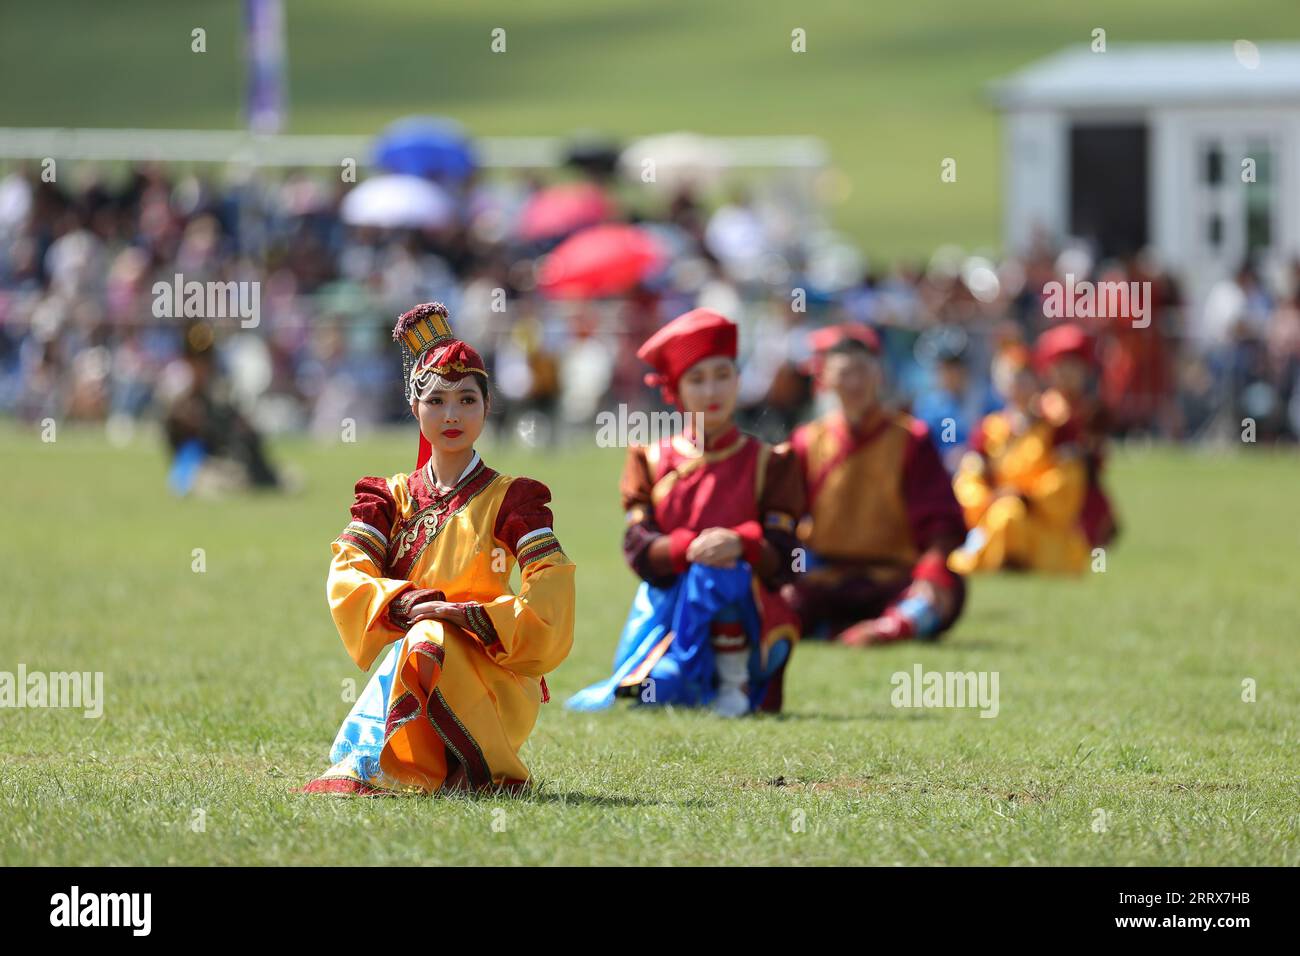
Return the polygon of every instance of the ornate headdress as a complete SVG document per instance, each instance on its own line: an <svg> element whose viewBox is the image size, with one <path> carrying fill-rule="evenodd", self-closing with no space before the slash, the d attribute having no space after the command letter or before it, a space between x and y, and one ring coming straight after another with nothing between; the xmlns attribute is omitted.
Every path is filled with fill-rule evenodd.
<svg viewBox="0 0 1300 956"><path fill-rule="evenodd" d="M432 302L419 305L400 316L391 336L402 346L404 387L408 404L417 397L424 396L435 377L454 382L472 374L488 375L482 357L472 347L455 337L450 327L448 310L442 303ZM416 468L421 467L431 455L431 446L421 434Z"/></svg>

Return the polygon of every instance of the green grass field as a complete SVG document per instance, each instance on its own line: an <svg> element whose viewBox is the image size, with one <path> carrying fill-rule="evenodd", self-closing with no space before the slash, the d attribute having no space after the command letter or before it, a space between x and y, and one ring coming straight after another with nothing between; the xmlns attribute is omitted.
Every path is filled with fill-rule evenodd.
<svg viewBox="0 0 1300 956"><path fill-rule="evenodd" d="M1 581L0 671L103 671L107 703L98 721L69 710L0 710L0 864L105 864L1290 864L1298 863L1296 757L1300 722L1295 569L1300 558L1297 457L1265 452L1228 458L1164 450L1119 453L1110 476L1127 528L1104 573L1070 581L1011 577L976 580L967 616L947 643L869 651L805 644L792 660L785 715L730 723L693 711L566 713L559 701L605 672L634 582L618 554L617 452L579 449L551 456L487 450L491 465L543 479L554 489L557 531L579 568L579 624L574 654L550 679L554 695L524 753L540 784L524 797L342 800L291 793L325 766L327 749L346 710L341 682L359 676L336 636L322 594L330 541L345 523L356 477L407 469L415 440L404 432L349 446L282 442L275 453L307 474L303 494L216 502L172 500L164 490L165 456L148 437L115 449L97 433L63 430L55 444L42 444L34 428L0 427L7 566ZM998 671L1001 713L984 720L973 711L894 709L889 676L919 663L927 670ZM207 572L191 571L193 548L205 548ZM1257 681L1257 701L1242 702L1244 679Z"/></svg>
<svg viewBox="0 0 1300 956"><path fill-rule="evenodd" d="M1090 42L1092 29L1105 28L1108 42L1282 40L1300 37L1300 16L1292 0L1262 0L1246 5L1210 0L1102 0L1070 5L1013 0L976 3L942 0L867 5L857 0L752 0L741 5L688 0L553 0L545 5L489 0L457 5L401 0L286 2L291 132L371 133L403 113L434 113L455 117L479 135L563 135L587 127L626 137L683 129L718 135L816 135L825 140L850 189L832 209L836 223L874 256L928 256L941 242L995 248L999 240L1000 138L987 84L1065 46ZM242 124L241 5L233 0L133 0L129 5L87 0L27 1L0 8L0 126L237 128ZM940 183L940 162L946 156L958 160L957 182ZM191 30L207 29L207 53L191 53ZM791 30L806 30L807 53L791 53ZM506 29L506 53L490 52L490 32Z"/></svg>

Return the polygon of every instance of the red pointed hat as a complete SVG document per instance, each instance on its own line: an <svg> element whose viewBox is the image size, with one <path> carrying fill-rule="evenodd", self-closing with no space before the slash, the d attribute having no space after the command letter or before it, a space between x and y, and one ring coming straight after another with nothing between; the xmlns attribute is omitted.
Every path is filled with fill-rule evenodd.
<svg viewBox="0 0 1300 956"><path fill-rule="evenodd" d="M1035 344L1034 353L1034 363L1040 371L1047 369L1063 358L1071 356L1079 358L1091 365L1095 364L1095 358L1092 340L1082 327L1074 323L1062 323L1042 333Z"/></svg>
<svg viewBox="0 0 1300 956"><path fill-rule="evenodd" d="M391 337L403 346L406 394L408 401L423 393L430 378L437 376L453 382L475 373L487 376L485 365L479 353L466 343L454 337L448 321L448 311L440 302L420 304L399 317ZM431 444L420 434L416 468L422 467L431 455Z"/></svg>
<svg viewBox="0 0 1300 956"><path fill-rule="evenodd" d="M653 367L655 372L645 377L646 384L660 387L665 401L675 405L677 383L687 370L702 360L715 357L737 358L737 326L719 313L708 309L695 309L675 318L660 329L645 342L637 352L638 357Z"/></svg>

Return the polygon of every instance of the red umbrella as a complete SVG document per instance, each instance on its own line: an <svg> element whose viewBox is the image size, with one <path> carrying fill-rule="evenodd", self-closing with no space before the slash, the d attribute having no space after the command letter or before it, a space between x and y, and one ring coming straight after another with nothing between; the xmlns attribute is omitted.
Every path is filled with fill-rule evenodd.
<svg viewBox="0 0 1300 956"><path fill-rule="evenodd" d="M598 298L627 292L654 271L665 258L662 248L648 233L635 226L620 224L590 226L565 240L543 261L539 276L539 285L544 294L553 298Z"/></svg>
<svg viewBox="0 0 1300 956"><path fill-rule="evenodd" d="M554 186L537 192L529 199L522 212L518 228L519 237L527 241L536 241L562 236L577 229L603 222L613 216L616 211L613 204L598 186L587 182L579 182Z"/></svg>

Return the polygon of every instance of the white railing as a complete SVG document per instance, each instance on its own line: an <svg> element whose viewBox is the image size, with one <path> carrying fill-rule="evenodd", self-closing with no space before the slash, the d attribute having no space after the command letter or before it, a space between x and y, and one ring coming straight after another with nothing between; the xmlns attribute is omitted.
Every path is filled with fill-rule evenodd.
<svg viewBox="0 0 1300 956"><path fill-rule="evenodd" d="M246 131L214 130L27 128L0 128L0 159L42 159L48 157L77 161L238 162L261 166L336 166L347 157L364 166L369 162L373 135L258 135ZM728 168L767 168L815 171L825 166L830 156L823 142L815 137L763 137L700 137L700 141ZM561 165L569 140L558 137L481 137L473 141L483 167L497 169L547 168Z"/></svg>

